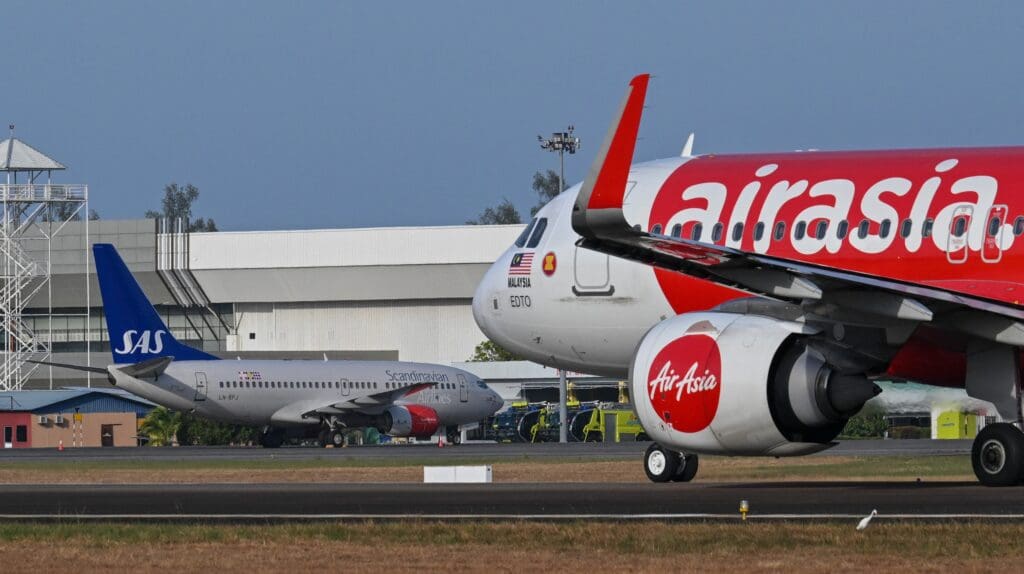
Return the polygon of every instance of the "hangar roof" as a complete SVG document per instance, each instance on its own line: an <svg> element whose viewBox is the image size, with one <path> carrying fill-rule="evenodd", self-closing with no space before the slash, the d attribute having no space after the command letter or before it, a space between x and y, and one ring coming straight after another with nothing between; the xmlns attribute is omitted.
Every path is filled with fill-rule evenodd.
<svg viewBox="0 0 1024 574"><path fill-rule="evenodd" d="M118 389L84 388L79 387L56 390L46 390L12 391L0 394L0 411L36 412L61 403L77 399L95 398L99 399L112 397L148 406L156 406L154 403ZM95 397L88 397L88 395L95 395Z"/></svg>
<svg viewBox="0 0 1024 574"><path fill-rule="evenodd" d="M66 167L15 137L0 141L0 171L35 171L62 170Z"/></svg>

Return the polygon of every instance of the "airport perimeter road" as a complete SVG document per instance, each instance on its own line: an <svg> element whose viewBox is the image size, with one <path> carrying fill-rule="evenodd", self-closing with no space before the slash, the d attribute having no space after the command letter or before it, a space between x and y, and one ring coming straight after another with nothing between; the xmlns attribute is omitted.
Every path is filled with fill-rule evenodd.
<svg viewBox="0 0 1024 574"><path fill-rule="evenodd" d="M507 444L477 443L441 448L431 445L398 445L351 447L342 449L296 448L265 449L257 447L99 448L68 448L63 451L52 449L9 449L0 451L0 463L5 461L144 460L313 460L382 459L400 457L456 462L465 459L501 461L526 457L534 458L583 459L597 458L610 459L639 459L649 443L545 443L533 444L515 443ZM857 440L840 442L837 446L814 456L831 455L857 456L878 455L964 455L970 452L971 440Z"/></svg>
<svg viewBox="0 0 1024 574"><path fill-rule="evenodd" d="M546 518L599 516L629 518L663 518L736 517L740 500L749 500L751 515L840 516L865 515L875 508L882 515L994 515L1024 517L1024 488L988 488L972 483L852 482L845 483L669 484L479 484L475 485L377 484L69 485L5 485L0 496L0 519L98 517L144 519L233 519L237 520L382 517L493 518L520 517Z"/></svg>

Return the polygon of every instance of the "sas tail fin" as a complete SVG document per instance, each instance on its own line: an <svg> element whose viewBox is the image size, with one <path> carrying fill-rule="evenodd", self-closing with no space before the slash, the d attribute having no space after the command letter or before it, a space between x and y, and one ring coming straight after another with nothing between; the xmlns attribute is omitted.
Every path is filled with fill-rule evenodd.
<svg viewBox="0 0 1024 574"><path fill-rule="evenodd" d="M94 244L93 249L94 259L103 302L114 362L120 364L135 363L161 357L172 357L177 360L214 360L218 358L182 344L175 339L146 296L112 244Z"/></svg>

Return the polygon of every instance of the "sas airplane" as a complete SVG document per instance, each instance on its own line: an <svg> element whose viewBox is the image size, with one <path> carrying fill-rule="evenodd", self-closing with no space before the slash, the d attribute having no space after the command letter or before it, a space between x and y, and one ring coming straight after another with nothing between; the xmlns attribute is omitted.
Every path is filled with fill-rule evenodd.
<svg viewBox="0 0 1024 574"><path fill-rule="evenodd" d="M352 427L377 427L381 432L398 437L429 437L439 430L446 431L450 443L458 440L460 427L470 426L494 414L503 404L503 400L481 380L466 371L440 365L390 361L226 360L179 343L167 328L112 245L95 244L93 251L113 354L114 364L104 369L89 369L106 374L112 384L173 410L192 412L213 420L264 427L260 443L266 447L279 447L287 435L303 435L311 429L319 429L320 444L340 446L344 440L343 430Z"/></svg>
<svg viewBox="0 0 1024 574"><path fill-rule="evenodd" d="M517 354L553 367L629 378L636 412L654 443L645 454L644 469L652 481L690 481L696 474L699 454L785 456L812 453L830 447L850 417L879 392L875 379L964 388L969 396L991 402L1004 422L987 425L974 440L971 457L976 477L986 485L1015 485L1024 481L1021 350L1024 345L1024 155L1023 147L693 156L688 142L681 157L631 164L649 78L643 74L635 78L585 180L549 202L484 277L474 297L474 319L489 338Z"/></svg>

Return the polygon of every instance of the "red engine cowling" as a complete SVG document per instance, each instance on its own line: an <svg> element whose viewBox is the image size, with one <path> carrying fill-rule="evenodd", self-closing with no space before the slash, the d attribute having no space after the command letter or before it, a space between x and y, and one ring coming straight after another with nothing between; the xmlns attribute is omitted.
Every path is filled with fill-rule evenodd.
<svg viewBox="0 0 1024 574"><path fill-rule="evenodd" d="M659 323L646 334L636 352L630 375L636 413L649 436L667 448L692 453L778 456L804 454L827 448L842 429L848 417L857 412L880 389L863 376L843 374L834 370L810 343L817 331L803 324L760 316L715 312L682 314Z"/></svg>
<svg viewBox="0 0 1024 574"><path fill-rule="evenodd" d="M439 420L437 412L432 408L420 405L397 405L389 408L384 414L385 423L383 432L396 437L428 437L433 435L439 427Z"/></svg>

